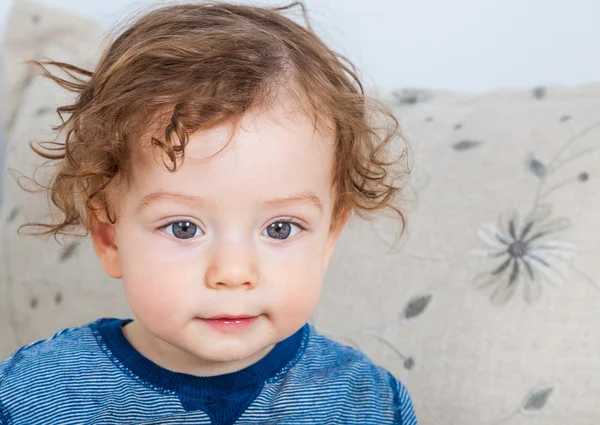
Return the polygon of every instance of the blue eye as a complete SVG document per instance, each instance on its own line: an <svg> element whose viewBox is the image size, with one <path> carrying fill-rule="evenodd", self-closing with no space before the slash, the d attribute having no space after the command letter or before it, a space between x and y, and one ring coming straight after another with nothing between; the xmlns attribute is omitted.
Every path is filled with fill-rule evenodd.
<svg viewBox="0 0 600 425"><path fill-rule="evenodd" d="M178 239L184 240L199 236L201 232L200 228L193 223L188 221L176 221L178 222L173 222L166 225L161 228L162 230Z"/></svg>
<svg viewBox="0 0 600 425"><path fill-rule="evenodd" d="M203 234L200 228L192 222L184 220L170 222L159 229L179 240L185 240L200 236ZM279 221L271 224L264 229L262 234L276 240L284 240L296 235L305 229L299 224L289 221Z"/></svg>
<svg viewBox="0 0 600 425"><path fill-rule="evenodd" d="M265 230L267 236L273 239L280 240L284 240L299 233L303 230L300 225L292 222L286 221L280 221L270 224ZM294 234L294 228L298 229Z"/></svg>

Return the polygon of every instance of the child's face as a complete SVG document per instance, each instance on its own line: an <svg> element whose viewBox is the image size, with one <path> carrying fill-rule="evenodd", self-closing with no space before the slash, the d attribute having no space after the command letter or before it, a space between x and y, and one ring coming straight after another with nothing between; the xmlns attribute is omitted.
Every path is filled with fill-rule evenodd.
<svg viewBox="0 0 600 425"><path fill-rule="evenodd" d="M230 134L230 128L223 126L195 133L186 148L185 159L174 174L168 171L156 151L137 149L133 152L130 188L120 203L116 225L99 225L92 234L96 249L108 273L114 277L122 277L127 297L136 318L140 338L138 345L178 359L172 367L181 371L212 362L238 362L265 354L276 343L300 329L316 308L321 292L322 281L339 232L329 232L334 199L331 187L331 178L334 155L333 135L316 130L308 118L283 99L270 110L245 117L236 136L225 150L213 158L205 159L222 147ZM232 320L210 321L206 319L226 317ZM253 318L248 320L233 320L240 316Z"/></svg>

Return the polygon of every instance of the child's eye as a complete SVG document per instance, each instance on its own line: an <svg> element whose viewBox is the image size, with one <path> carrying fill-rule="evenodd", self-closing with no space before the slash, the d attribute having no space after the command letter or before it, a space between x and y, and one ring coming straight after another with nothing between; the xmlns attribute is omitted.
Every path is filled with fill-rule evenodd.
<svg viewBox="0 0 600 425"><path fill-rule="evenodd" d="M299 233L304 229L299 224L289 221L279 221L271 224L264 229L263 234L264 235L277 240L283 240L295 235ZM296 230L293 229L296 228Z"/></svg>
<svg viewBox="0 0 600 425"><path fill-rule="evenodd" d="M183 240L192 238L201 235L201 229L193 223L188 221L176 221L161 227L161 231L162 230L178 239L182 239Z"/></svg>

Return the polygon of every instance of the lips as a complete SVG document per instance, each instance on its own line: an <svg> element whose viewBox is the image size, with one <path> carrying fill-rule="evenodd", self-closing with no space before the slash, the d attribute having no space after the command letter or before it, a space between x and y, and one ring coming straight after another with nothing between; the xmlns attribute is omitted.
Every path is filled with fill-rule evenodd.
<svg viewBox="0 0 600 425"><path fill-rule="evenodd" d="M252 316L246 315L236 316L222 315L220 316L216 316L205 319L206 320L227 320L231 321L248 319L253 318L258 316Z"/></svg>
<svg viewBox="0 0 600 425"><path fill-rule="evenodd" d="M233 316L222 315L218 316L215 316L211 318L201 319L200 320L218 331L229 333L241 332L250 328L256 323L260 316Z"/></svg>

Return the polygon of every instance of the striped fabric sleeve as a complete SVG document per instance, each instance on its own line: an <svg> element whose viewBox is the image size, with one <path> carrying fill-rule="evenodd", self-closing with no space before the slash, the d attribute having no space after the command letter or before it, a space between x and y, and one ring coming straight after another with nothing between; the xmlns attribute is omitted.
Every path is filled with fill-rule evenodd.
<svg viewBox="0 0 600 425"><path fill-rule="evenodd" d="M8 425L8 421L5 416L4 413L4 408L1 401L0 402L0 425Z"/></svg>
<svg viewBox="0 0 600 425"><path fill-rule="evenodd" d="M417 421L413 405L412 400L405 386L390 373L388 371L390 383L393 391L393 399L395 414L395 418L394 425L417 425Z"/></svg>

